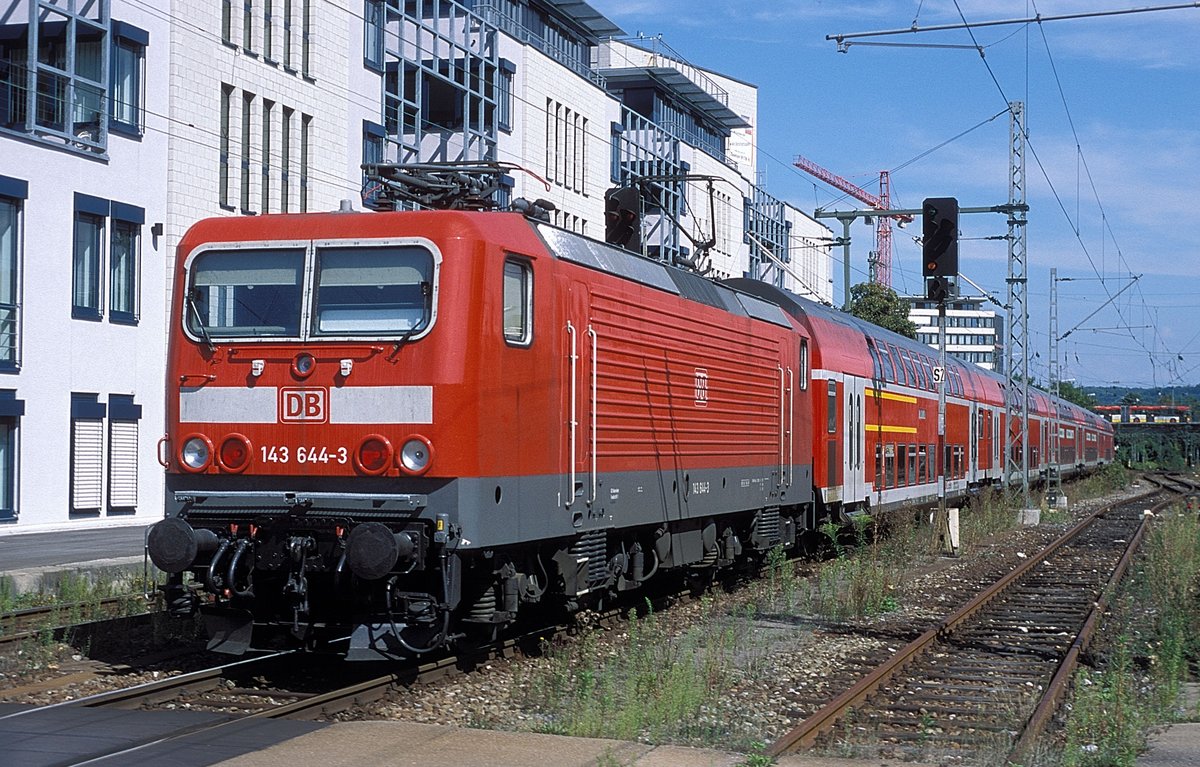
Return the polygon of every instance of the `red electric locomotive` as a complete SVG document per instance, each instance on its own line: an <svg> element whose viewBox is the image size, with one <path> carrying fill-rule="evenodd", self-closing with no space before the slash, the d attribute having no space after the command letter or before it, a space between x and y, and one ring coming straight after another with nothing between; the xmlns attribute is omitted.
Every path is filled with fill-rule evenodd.
<svg viewBox="0 0 1200 767"><path fill-rule="evenodd" d="M506 624L526 605L551 604L569 609L639 585L658 573L705 573L792 542L813 502L807 332L776 304L514 213L440 210L384 213L331 213L210 219L194 225L179 244L169 351L166 517L149 534L149 555L171 577L166 591L176 614L202 610L217 649L238 654L271 630L311 647L329 643L354 658L411 656ZM198 600L184 573L208 593Z"/></svg>

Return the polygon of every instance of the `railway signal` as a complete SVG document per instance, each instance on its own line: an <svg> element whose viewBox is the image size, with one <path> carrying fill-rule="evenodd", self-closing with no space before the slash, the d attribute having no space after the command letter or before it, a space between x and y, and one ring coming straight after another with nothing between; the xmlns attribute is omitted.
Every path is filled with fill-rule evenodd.
<svg viewBox="0 0 1200 767"><path fill-rule="evenodd" d="M635 252L641 251L641 190L635 186L626 186L608 190L605 195L606 209L605 217L606 221L605 241Z"/></svg>
<svg viewBox="0 0 1200 767"><path fill-rule="evenodd" d="M927 298L941 302L950 296L950 279L958 274L958 222L959 206L956 198L926 198L923 203L922 212L923 235L922 239L923 275L926 279L927 289Z"/></svg>

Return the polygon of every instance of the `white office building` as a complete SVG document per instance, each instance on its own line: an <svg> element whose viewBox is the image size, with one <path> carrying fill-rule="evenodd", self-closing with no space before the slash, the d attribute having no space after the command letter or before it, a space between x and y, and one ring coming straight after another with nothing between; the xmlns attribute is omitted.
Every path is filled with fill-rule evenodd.
<svg viewBox="0 0 1200 767"><path fill-rule="evenodd" d="M498 201L546 199L556 224L596 238L605 238L606 193L616 187L638 187L642 215L638 246L647 256L696 267L715 277L753 276L812 297L830 299L828 229L756 185L756 87L694 66L658 41L621 41L624 32L585 2L568 0L255 0L190 3L140 0L0 0L0 534L92 525L146 524L161 516L162 472L157 460L164 422L166 319L176 244L193 222L206 217L329 211L348 199L359 209L376 201L360 165L377 162L488 161L511 164Z"/></svg>
<svg viewBox="0 0 1200 767"><path fill-rule="evenodd" d="M986 299L979 297L958 297L947 302L946 331L947 353L959 359L999 373L1004 373L1004 319L993 310L984 308ZM908 318L917 325L917 340L934 348L939 349L938 310L937 302L920 297L905 297L911 306Z"/></svg>

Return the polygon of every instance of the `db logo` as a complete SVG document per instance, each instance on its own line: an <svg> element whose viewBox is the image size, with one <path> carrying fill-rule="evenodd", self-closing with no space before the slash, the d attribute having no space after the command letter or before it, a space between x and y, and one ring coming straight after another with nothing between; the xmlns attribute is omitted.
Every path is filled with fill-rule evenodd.
<svg viewBox="0 0 1200 767"><path fill-rule="evenodd" d="M309 422L322 423L327 421L327 391L323 388L284 388L280 390L279 409L279 421L284 422Z"/></svg>

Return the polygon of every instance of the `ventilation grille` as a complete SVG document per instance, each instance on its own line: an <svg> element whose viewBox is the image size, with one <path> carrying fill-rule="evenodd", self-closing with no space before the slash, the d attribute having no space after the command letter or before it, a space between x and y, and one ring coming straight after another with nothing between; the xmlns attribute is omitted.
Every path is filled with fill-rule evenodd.
<svg viewBox="0 0 1200 767"><path fill-rule="evenodd" d="M604 581L607 577L607 532L603 530L594 530L582 534L581 538L571 547L570 554L577 559L587 557L587 575L589 584Z"/></svg>

